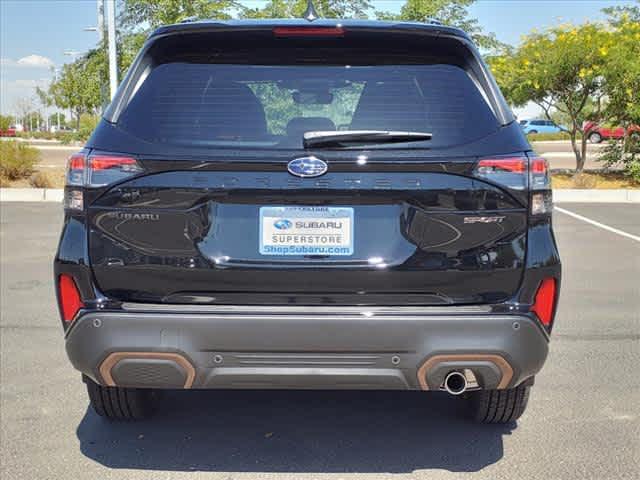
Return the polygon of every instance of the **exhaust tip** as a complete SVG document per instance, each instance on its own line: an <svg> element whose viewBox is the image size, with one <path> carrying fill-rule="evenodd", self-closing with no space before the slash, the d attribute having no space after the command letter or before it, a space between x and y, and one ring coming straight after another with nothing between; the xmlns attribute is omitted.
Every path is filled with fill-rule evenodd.
<svg viewBox="0 0 640 480"><path fill-rule="evenodd" d="M468 383L466 377L462 372L457 371L453 371L448 373L444 380L444 388L449 394L454 395L460 395L466 391L468 387Z"/></svg>

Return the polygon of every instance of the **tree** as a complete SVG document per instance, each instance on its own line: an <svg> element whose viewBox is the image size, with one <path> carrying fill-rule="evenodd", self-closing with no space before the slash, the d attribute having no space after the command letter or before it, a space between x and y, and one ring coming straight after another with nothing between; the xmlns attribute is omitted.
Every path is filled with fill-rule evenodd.
<svg viewBox="0 0 640 480"><path fill-rule="evenodd" d="M117 42L119 78L122 78L145 41L148 31L163 24L176 23L188 17L209 18L229 18L234 9L242 8L236 0L129 0L119 2L121 13L119 20ZM69 109L73 112L76 128L80 129L80 121L82 114L94 114L109 101L108 84L109 72L107 46L106 41L73 62L64 66L60 74L47 91L37 89L37 94L44 105L54 105L63 109Z"/></svg>
<svg viewBox="0 0 640 480"><path fill-rule="evenodd" d="M640 0L635 0L636 5L627 5L608 7L601 10L608 16L608 23L618 28L621 24L631 22L640 22Z"/></svg>
<svg viewBox="0 0 640 480"><path fill-rule="evenodd" d="M586 157L587 135L582 130L584 122L588 120L598 121L602 116L606 67L607 59L614 46L611 32L599 24L587 23L580 26L560 26L526 36L519 47L510 49L499 55L489 57L488 61L505 96L512 105L522 106L531 101L541 107L547 118L551 119L552 111L558 111L568 119L568 130L576 160L576 174L583 170ZM578 145L578 136L584 134Z"/></svg>
<svg viewBox="0 0 640 480"><path fill-rule="evenodd" d="M407 0L401 9L399 14L394 14L387 12L376 12L376 16L381 19L392 20L419 21L424 21L428 19L433 19L441 22L446 25L457 27L467 32L480 47L487 50L495 50L506 46L497 40L493 33L483 33L482 29L477 19L470 18L467 9L477 0Z"/></svg>
<svg viewBox="0 0 640 480"><path fill-rule="evenodd" d="M608 118L620 124L640 124L640 7L627 7L627 10L615 10L610 17L610 21L614 28L611 34L612 42L615 46L608 54L606 58L605 71L606 82L604 90L607 99L606 112Z"/></svg>
<svg viewBox="0 0 640 480"><path fill-rule="evenodd" d="M6 131L13 123L12 117L7 115L0 115L0 131Z"/></svg>
<svg viewBox="0 0 640 480"><path fill-rule="evenodd" d="M95 113L102 104L101 86L106 78L101 70L101 65L107 63L100 56L100 50L93 50L86 55L69 64L64 65L58 79L52 83L48 91L53 103L59 108L72 110L77 129L80 125L80 118L83 113Z"/></svg>
<svg viewBox="0 0 640 480"><path fill-rule="evenodd" d="M608 165L622 164L627 174L640 182L640 134L636 132L630 135L632 125L640 125L640 20L640 11L636 11L636 18L631 17L628 12L624 11L611 17L613 27L612 40L615 46L607 56L605 70L606 81L604 87L604 92L606 97L605 114L608 120L624 128L625 134L621 142L611 142L603 151L600 159Z"/></svg>
<svg viewBox="0 0 640 480"><path fill-rule="evenodd" d="M59 121L60 126L67 127L66 118L64 114L65 113L57 112L49 115L48 118L49 125L53 125L57 126Z"/></svg>
<svg viewBox="0 0 640 480"><path fill-rule="evenodd" d="M15 100L13 109L16 113L18 118L24 129L30 128L33 122L29 114L35 110L35 100L31 97L23 97ZM18 120L15 121L18 123Z"/></svg>
<svg viewBox="0 0 640 480"><path fill-rule="evenodd" d="M231 18L233 12L242 9L240 2L233 0L128 0L123 3L124 9L121 19L123 26L131 31L137 31L141 25L154 29L162 25L176 23L190 17L201 19L213 18L226 19Z"/></svg>

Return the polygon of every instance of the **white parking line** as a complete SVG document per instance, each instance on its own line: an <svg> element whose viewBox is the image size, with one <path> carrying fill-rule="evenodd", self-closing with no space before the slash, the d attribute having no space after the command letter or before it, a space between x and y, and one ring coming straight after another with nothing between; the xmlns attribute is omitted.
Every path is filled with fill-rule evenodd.
<svg viewBox="0 0 640 480"><path fill-rule="evenodd" d="M570 211L564 209L556 206L555 205L554 210L565 214L600 228L630 239L640 242L640 237L623 231L601 223Z"/></svg>

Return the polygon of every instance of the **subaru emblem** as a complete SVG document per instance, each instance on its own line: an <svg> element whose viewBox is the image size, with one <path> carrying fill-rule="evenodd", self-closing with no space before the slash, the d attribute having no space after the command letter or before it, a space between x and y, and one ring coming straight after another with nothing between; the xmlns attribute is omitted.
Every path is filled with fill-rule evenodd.
<svg viewBox="0 0 640 480"><path fill-rule="evenodd" d="M293 225L291 221L287 219L281 219L274 222L274 224L275 228L282 230L290 229Z"/></svg>
<svg viewBox="0 0 640 480"><path fill-rule="evenodd" d="M317 177L322 175L327 172L328 167L327 163L320 159L314 156L309 156L307 157L301 157L293 160L288 163L288 171L293 175L304 178L311 177Z"/></svg>

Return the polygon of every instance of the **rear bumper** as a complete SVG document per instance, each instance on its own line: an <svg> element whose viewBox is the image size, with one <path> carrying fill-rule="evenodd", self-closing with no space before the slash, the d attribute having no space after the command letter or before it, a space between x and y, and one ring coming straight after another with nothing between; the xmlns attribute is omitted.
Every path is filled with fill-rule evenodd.
<svg viewBox="0 0 640 480"><path fill-rule="evenodd" d="M410 389L437 390L449 371L469 368L474 372L482 388L508 388L519 384L536 374L542 367L548 353L548 336L534 318L521 314L495 314L482 307L296 307L185 307L128 305L123 312L87 312L80 316L67 333L66 344L67 353L75 368L103 385L162 388L231 388Z"/></svg>

